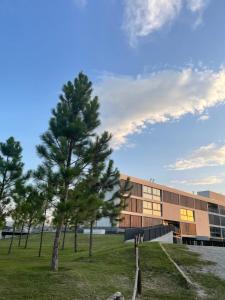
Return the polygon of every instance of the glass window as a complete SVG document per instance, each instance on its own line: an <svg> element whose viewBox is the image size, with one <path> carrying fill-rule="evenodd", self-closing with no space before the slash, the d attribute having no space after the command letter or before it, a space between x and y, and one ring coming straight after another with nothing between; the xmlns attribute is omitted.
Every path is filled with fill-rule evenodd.
<svg viewBox="0 0 225 300"><path fill-rule="evenodd" d="M194 212L191 210L184 209L180 209L180 216L181 220L193 222L194 220Z"/></svg>
<svg viewBox="0 0 225 300"><path fill-rule="evenodd" d="M153 194L157 196L160 196L161 192L160 194L160 190L153 188L152 191Z"/></svg>
<svg viewBox="0 0 225 300"><path fill-rule="evenodd" d="M154 211L153 209L153 215L157 216L161 216L161 211Z"/></svg>
<svg viewBox="0 0 225 300"><path fill-rule="evenodd" d="M148 193L147 193L143 193L143 198L151 199L152 201L153 195Z"/></svg>
<svg viewBox="0 0 225 300"><path fill-rule="evenodd" d="M217 204L209 203L208 204L208 211L211 212L215 213L219 213L219 209Z"/></svg>
<svg viewBox="0 0 225 300"><path fill-rule="evenodd" d="M155 201L159 201L160 202L161 201L161 197L156 195L152 195L152 199Z"/></svg>
<svg viewBox="0 0 225 300"><path fill-rule="evenodd" d="M143 201L143 213L145 214L149 214L157 216L161 216L161 210L162 212L161 205L162 204L157 203L147 202L149 201Z"/></svg>
<svg viewBox="0 0 225 300"><path fill-rule="evenodd" d="M150 209L152 209L152 203L147 201L143 201L143 208Z"/></svg>
<svg viewBox="0 0 225 300"><path fill-rule="evenodd" d="M153 211L149 209L143 209L143 213L145 214L152 215L153 213Z"/></svg>
<svg viewBox="0 0 225 300"><path fill-rule="evenodd" d="M221 228L217 227L210 227L210 235L213 237L221 237Z"/></svg>
<svg viewBox="0 0 225 300"><path fill-rule="evenodd" d="M152 200L157 201L161 201L161 190L154 188L149 187L147 186L143 186L143 198L151 199Z"/></svg>
<svg viewBox="0 0 225 300"><path fill-rule="evenodd" d="M221 228L222 233L222 237L225 238L225 228Z"/></svg>
<svg viewBox="0 0 225 300"><path fill-rule="evenodd" d="M153 210L160 210L160 204L154 203L153 204Z"/></svg>

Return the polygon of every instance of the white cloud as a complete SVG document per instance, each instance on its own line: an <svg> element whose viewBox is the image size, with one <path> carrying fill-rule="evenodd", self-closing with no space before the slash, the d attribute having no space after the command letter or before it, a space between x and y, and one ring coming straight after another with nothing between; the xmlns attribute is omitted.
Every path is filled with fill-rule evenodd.
<svg viewBox="0 0 225 300"><path fill-rule="evenodd" d="M125 0L125 8L124 23L123 28L128 32L130 40L131 46L135 43L137 37L146 36L150 34L154 31L160 29L164 25L169 22L170 22L176 17L179 12L181 8L182 0L135 0L129 1L131 0Z"/></svg>
<svg viewBox="0 0 225 300"><path fill-rule="evenodd" d="M210 185L219 184L224 182L224 176L218 175L220 176L211 176L203 178L196 179L184 180L174 180L170 182L173 184L182 184L187 185L200 186L205 185L203 186Z"/></svg>
<svg viewBox="0 0 225 300"><path fill-rule="evenodd" d="M195 25L197 25L201 22L202 12L208 2L207 0L124 0L125 7L124 16L123 26L124 30L128 33L130 45L134 46L136 42L138 37L144 37L161 28L166 24L171 23L179 14L181 10L185 7L193 13L198 14L198 17Z"/></svg>
<svg viewBox="0 0 225 300"><path fill-rule="evenodd" d="M218 145L214 143L205 146L203 146L196 150L190 155L186 158L179 159L173 164L168 166L170 169L175 170L182 170L195 169L204 167L217 166L221 166L225 165L225 145Z"/></svg>
<svg viewBox="0 0 225 300"><path fill-rule="evenodd" d="M196 13L197 15L197 16L196 20L194 24L194 28L198 27L202 22L202 18L203 12L208 4L209 0L187 0L187 7L192 13Z"/></svg>
<svg viewBox="0 0 225 300"><path fill-rule="evenodd" d="M201 12L204 8L205 10L206 5L208 4L208 0L187 0L187 3L186 4L188 9L192 11L193 12Z"/></svg>
<svg viewBox="0 0 225 300"><path fill-rule="evenodd" d="M207 114L203 114L199 116L198 120L201 121L205 121L209 119L209 115Z"/></svg>
<svg viewBox="0 0 225 300"><path fill-rule="evenodd" d="M113 142L115 147L119 147L127 142L128 135L139 132L148 124L153 124L178 119L189 113L194 114L204 113L205 110L218 104L225 102L225 69L222 69L217 72L206 70L202 71L188 68L181 70L169 70L142 76L133 77L129 76L104 75L101 79L95 86L95 93L100 96L101 108L101 117L103 121L102 127L112 132L114 138Z"/></svg>

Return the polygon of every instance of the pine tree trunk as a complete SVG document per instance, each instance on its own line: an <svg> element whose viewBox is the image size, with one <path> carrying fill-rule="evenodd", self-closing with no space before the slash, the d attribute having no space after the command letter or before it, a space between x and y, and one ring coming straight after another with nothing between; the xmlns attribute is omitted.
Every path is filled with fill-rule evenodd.
<svg viewBox="0 0 225 300"><path fill-rule="evenodd" d="M20 247L21 243L21 240L24 227L24 223L23 221L21 228L19 239L18 243L18 247Z"/></svg>
<svg viewBox="0 0 225 300"><path fill-rule="evenodd" d="M92 257L92 253L93 241L93 226L94 222L92 221L91 221L90 225L90 229L89 244L89 257Z"/></svg>
<svg viewBox="0 0 225 300"><path fill-rule="evenodd" d="M54 271L58 271L58 253L60 237L63 224L63 222L60 223L62 224L59 224L56 230L54 241L52 256L51 266L51 270Z"/></svg>
<svg viewBox="0 0 225 300"><path fill-rule="evenodd" d="M13 230L10 243L8 251L8 256L11 252L13 243L15 232L15 223L14 221Z"/></svg>
<svg viewBox="0 0 225 300"><path fill-rule="evenodd" d="M43 239L43 235L45 223L46 215L46 210L45 208L44 220L42 224L41 233L40 239L39 252L38 257L41 257L42 247Z"/></svg>
<svg viewBox="0 0 225 300"><path fill-rule="evenodd" d="M26 240L24 248L25 250L27 248L28 240L30 234L31 222L31 220L29 223L28 230L26 238Z"/></svg>
<svg viewBox="0 0 225 300"><path fill-rule="evenodd" d="M67 228L68 223L66 221L63 234L63 240L61 250L64 250L65 246L65 240Z"/></svg>
<svg viewBox="0 0 225 300"><path fill-rule="evenodd" d="M74 251L76 254L77 250L77 226L78 228L77 223L75 223L74 232Z"/></svg>

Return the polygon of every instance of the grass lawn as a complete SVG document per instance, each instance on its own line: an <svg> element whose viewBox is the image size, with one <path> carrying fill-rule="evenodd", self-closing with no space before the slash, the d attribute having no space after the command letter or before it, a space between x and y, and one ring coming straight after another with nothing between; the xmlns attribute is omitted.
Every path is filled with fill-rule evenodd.
<svg viewBox="0 0 225 300"><path fill-rule="evenodd" d="M73 234L67 234L66 239L65 250L60 252L59 272L55 273L51 272L49 267L52 247L53 235L46 232L44 237L43 256L39 259L37 255L39 240L39 235L31 235L27 250L17 247L17 240L15 240L14 247L11 255L7 255L7 248L10 240L0 241L0 299L17 299L66 299L105 299L117 291L121 291L129 300L132 292L134 269L134 254L132 245L125 245L123 242L123 237L118 235L98 236L94 236L94 252L93 259L89 260L87 251L88 243L88 236L84 235L79 235L79 252L75 254L73 251Z"/></svg>
<svg viewBox="0 0 225 300"><path fill-rule="evenodd" d="M84 235L79 235L79 251L75 254L73 251L73 234L67 234L66 241L65 250L60 252L60 266L58 274L51 272L49 267L52 247L53 235L46 232L44 238L43 255L40 259L37 256L40 235L31 235L27 250L17 247L17 240L15 239L14 247L11 255L7 255L9 240L4 240L0 241L0 299L12 300L29 299L34 300L38 299L75 300L88 299L92 300L99 299L105 300L111 295L117 291L121 291L127 300L131 298L134 281L135 265L134 249L132 243L123 243L123 236L117 235L94 236L94 249L93 258L89 261L88 254L88 236ZM189 300L196 299L196 291L190 290L183 279L162 251L160 247L157 243L145 243L140 247L141 258L143 289L143 294L141 299L160 299ZM199 266L203 264L199 259L198 255L186 252L184 247L173 245L167 245L167 250L176 255L177 262L183 265ZM216 279L210 275L202 275L198 277L198 281L208 289L210 295L215 295L212 292ZM217 281L219 293L217 298L208 298L211 299L225 299L220 297L220 293L225 293L225 286L223 281ZM198 276L193 273L192 276Z"/></svg>

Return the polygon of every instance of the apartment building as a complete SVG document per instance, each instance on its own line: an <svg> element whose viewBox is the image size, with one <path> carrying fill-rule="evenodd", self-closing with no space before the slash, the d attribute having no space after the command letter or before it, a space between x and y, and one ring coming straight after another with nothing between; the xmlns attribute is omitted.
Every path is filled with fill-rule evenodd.
<svg viewBox="0 0 225 300"><path fill-rule="evenodd" d="M172 224L178 228L181 236L183 237L192 238L203 240L220 240L225 239L225 196L221 194L209 191L198 192L196 195L148 181L129 176L133 186L130 197L127 199L127 203L126 209L121 212L121 220L118 225L120 228L147 227L162 224ZM126 180L127 175L121 175L121 181Z"/></svg>

